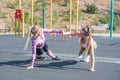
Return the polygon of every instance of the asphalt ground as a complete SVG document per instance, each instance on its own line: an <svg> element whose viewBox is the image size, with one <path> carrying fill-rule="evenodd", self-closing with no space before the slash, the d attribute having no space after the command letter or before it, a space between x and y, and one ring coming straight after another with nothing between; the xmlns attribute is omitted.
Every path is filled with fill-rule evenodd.
<svg viewBox="0 0 120 80"><path fill-rule="evenodd" d="M0 80L120 80L120 36L118 35L113 35L113 38L110 38L109 35L104 35L94 34L93 37L94 39L97 43L97 48L95 52L96 59L96 63L95 67L96 71L95 72L91 72L89 71L90 65L90 63L81 62L77 63L74 60L74 59L77 55L79 51L78 39L79 38L75 37L73 42L70 37L67 37L67 41L62 41L61 35L57 35L57 40L55 41L53 40L53 36L48 34L45 35L46 37L49 48L50 49L54 52L53 53L61 59L60 61L54 61L49 57L45 54L42 55L46 57L45 60L39 60L35 61L35 68L31 70L27 70L26 68L28 65L30 61L31 55L31 45L30 43L26 51L23 51L23 49L26 39L26 34L24 38L15 36L11 34L12 35L0 35Z"/></svg>

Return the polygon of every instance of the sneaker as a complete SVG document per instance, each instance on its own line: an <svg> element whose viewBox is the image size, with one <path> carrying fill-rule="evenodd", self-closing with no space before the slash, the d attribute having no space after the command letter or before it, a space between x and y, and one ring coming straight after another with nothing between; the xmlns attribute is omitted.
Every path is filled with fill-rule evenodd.
<svg viewBox="0 0 120 80"><path fill-rule="evenodd" d="M39 56L37 56L36 59L40 59L41 60L45 59L45 57Z"/></svg>
<svg viewBox="0 0 120 80"><path fill-rule="evenodd" d="M91 61L90 60L90 56L86 56L88 57L85 57L84 61L87 62Z"/></svg>
<svg viewBox="0 0 120 80"><path fill-rule="evenodd" d="M33 66L28 66L27 69L33 69Z"/></svg>
<svg viewBox="0 0 120 80"><path fill-rule="evenodd" d="M52 60L59 60L61 59L56 56L55 58L52 58Z"/></svg>
<svg viewBox="0 0 120 80"><path fill-rule="evenodd" d="M77 56L79 57L75 58L75 61L80 62L78 61L82 60L83 57L81 56Z"/></svg>

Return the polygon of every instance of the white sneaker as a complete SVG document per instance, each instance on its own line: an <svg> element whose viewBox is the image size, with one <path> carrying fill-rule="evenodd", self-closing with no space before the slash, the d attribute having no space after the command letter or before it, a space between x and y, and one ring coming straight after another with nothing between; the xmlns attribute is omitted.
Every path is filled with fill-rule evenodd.
<svg viewBox="0 0 120 80"><path fill-rule="evenodd" d="M35 67L31 66L28 66L27 69L33 69Z"/></svg>
<svg viewBox="0 0 120 80"><path fill-rule="evenodd" d="M83 57L81 56L77 56L79 57L75 58L75 61L80 62L78 61L82 60Z"/></svg>
<svg viewBox="0 0 120 80"><path fill-rule="evenodd" d="M90 56L86 56L88 57L85 57L84 61L87 62L91 61L90 60Z"/></svg>

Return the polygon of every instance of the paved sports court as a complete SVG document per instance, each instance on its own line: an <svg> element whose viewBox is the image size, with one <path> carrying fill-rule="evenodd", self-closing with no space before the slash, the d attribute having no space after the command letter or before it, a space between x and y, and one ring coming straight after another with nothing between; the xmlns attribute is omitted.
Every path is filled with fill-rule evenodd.
<svg viewBox="0 0 120 80"><path fill-rule="evenodd" d="M77 37L75 37L73 42L70 37L67 37L67 41L66 42L62 41L61 36L62 35L57 35L57 40L55 41L53 40L53 36L51 35L46 34L46 37L49 48L54 52L54 54L61 58L61 60L59 61L54 61L45 54L43 56L47 57L42 62L41 60L37 60L35 63L35 68L31 70L27 70L26 68L30 61L31 55L31 44L29 44L29 46L27 50L25 51L23 51L24 43L25 45L26 35L24 38L20 37L16 37L13 35L0 35L0 80L120 80L120 37L118 36L114 36L113 34L113 38L110 39L109 36L107 36L101 35L103 36L94 35L93 37L96 41L98 45L97 49L95 52L96 59L96 63L95 67L96 71L94 72L93 73L88 70L90 66L90 63L81 62L77 63L73 59L77 56L79 49L78 41Z"/></svg>

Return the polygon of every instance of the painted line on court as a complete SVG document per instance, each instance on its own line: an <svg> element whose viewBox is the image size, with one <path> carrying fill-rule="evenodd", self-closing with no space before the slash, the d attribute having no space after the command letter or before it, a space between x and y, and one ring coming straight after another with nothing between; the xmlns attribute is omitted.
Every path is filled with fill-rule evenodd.
<svg viewBox="0 0 120 80"><path fill-rule="evenodd" d="M119 58L115 58L103 57L95 57L96 61L96 62L100 62L113 63L120 64L120 59ZM70 54L57 53L53 53L58 56L62 59L65 60L69 60L73 59L73 60L78 56ZM25 56L31 56L31 54L25 54ZM46 53L45 55L44 53L43 55L47 57Z"/></svg>

